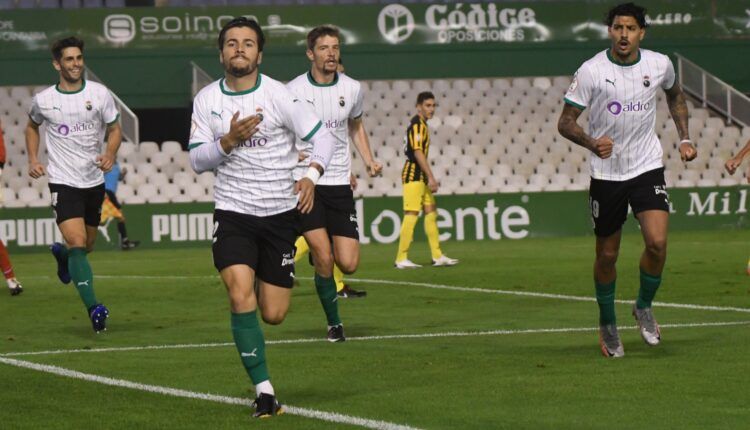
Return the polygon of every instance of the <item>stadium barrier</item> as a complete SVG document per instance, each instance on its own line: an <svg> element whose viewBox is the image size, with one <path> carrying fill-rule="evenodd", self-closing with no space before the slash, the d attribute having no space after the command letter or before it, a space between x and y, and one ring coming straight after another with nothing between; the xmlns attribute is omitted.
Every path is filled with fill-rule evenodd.
<svg viewBox="0 0 750 430"><path fill-rule="evenodd" d="M572 75L582 62L609 45L602 17L612 3L598 0L573 0L556 2L513 1L470 3L263 6L90 8L76 9L5 9L0 18L0 61L3 65L0 85L44 85L57 78L49 64L48 45L57 37L74 33L85 39L87 61L128 106L135 109L158 108L183 108L190 103L191 60L213 76L223 73L216 55L216 36L221 25L237 15L251 15L259 20L269 41L261 70L276 79L289 80L309 66L304 54L305 33L320 23L331 23L341 27L347 70L358 79L439 79L455 77L487 77ZM747 2L732 0L648 1L650 27L643 47L666 53L679 52L740 90L750 92L750 75L746 74L750 31Z"/></svg>
<svg viewBox="0 0 750 430"><path fill-rule="evenodd" d="M574 192L561 192L455 195L438 196L438 224L442 240L521 240L526 238L588 235L592 234L587 191ZM143 248L201 246L209 246L213 232L212 203L186 203L182 204L158 204L128 205L124 207L130 238L141 240ZM669 190L672 209L670 230L684 230L740 229L750 227L748 212L750 208L750 186ZM27 251L43 251L50 243L61 240L50 209L44 208L0 209L0 236L12 252ZM357 218L362 243L397 244L402 215L401 199L397 197L365 198L356 200ZM116 224L114 220L101 229L97 244L98 249L116 249L118 244ZM628 220L625 232L637 232L638 223ZM415 240L425 240L421 227L415 230Z"/></svg>

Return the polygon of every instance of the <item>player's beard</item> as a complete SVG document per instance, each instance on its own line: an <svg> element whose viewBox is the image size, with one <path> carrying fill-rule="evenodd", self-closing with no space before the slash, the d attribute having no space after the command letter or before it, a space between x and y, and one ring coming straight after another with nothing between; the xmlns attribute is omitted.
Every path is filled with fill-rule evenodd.
<svg viewBox="0 0 750 430"><path fill-rule="evenodd" d="M63 68L60 74L63 79L64 80L68 83L71 84L75 84L82 81L83 76L83 70L79 73L77 78L74 78L72 74L68 71L64 69Z"/></svg>
<svg viewBox="0 0 750 430"><path fill-rule="evenodd" d="M231 75L236 78L240 78L248 75L254 72L257 67L257 62L252 62L248 61L247 65L243 66L234 66L230 61L225 64L225 70Z"/></svg>

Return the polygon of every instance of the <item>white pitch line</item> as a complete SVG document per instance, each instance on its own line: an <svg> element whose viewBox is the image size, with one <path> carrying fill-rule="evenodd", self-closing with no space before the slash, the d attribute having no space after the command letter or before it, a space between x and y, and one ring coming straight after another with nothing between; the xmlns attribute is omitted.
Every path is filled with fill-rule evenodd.
<svg viewBox="0 0 750 430"><path fill-rule="evenodd" d="M0 362L9 365L76 379L112 386L136 390L175 397L195 399L234 405L250 406L252 402L245 398L231 397L185 390L141 383L80 372L56 366L40 364L8 358L0 358ZM390 430L419 430L414 427L387 422L304 408L285 405L286 413L294 415L336 423L347 424L371 429Z"/></svg>
<svg viewBox="0 0 750 430"><path fill-rule="evenodd" d="M576 296L546 293L500 290L471 287L462 287L447 285L416 282L383 280L356 278L348 278L349 281L367 282L376 284L403 285L417 286L426 288L468 292L508 295L554 299L574 301L581 301L594 302L597 300L593 297ZM653 302L654 306L697 310L701 310L750 313L750 308L731 307L704 305L658 302ZM632 305L633 301L623 300L614 301L619 304L628 304Z"/></svg>
<svg viewBox="0 0 750 430"><path fill-rule="evenodd" d="M598 330L598 327L579 327L576 328L516 329L518 330L503 329L483 331L468 331L390 335L347 337L347 341L361 341L407 339L420 339L454 337L530 334L564 333L585 332L592 332ZM234 346L234 343L200 343L196 344L181 344L100 348L56 350L21 352L15 352L0 354L0 358L5 357L34 356L39 355L53 355L77 353L95 353L157 350L210 348ZM666 328L722 327L727 326L750 325L750 321L737 321L733 322L685 323L661 324L660 327ZM300 344L305 343L324 343L326 339L316 338L302 338L298 339L274 340L266 341L266 345ZM637 326L625 326L618 329L625 330L637 329Z"/></svg>
<svg viewBox="0 0 750 430"><path fill-rule="evenodd" d="M572 301L596 302L594 297L532 292L490 289L473 287L465 287L417 282L372 279L358 278L349 278L350 281L367 282L376 284L417 286L426 288L468 292L542 298ZM671 308L725 312L733 312L750 313L750 308L674 303L654 301L654 305L662 307ZM95 278L108 279L219 279L218 275L95 275ZM633 301L623 300L616 300L615 303L632 305ZM30 276L27 278L51 278L43 275L41 276ZM311 280L311 277L300 277L296 279Z"/></svg>

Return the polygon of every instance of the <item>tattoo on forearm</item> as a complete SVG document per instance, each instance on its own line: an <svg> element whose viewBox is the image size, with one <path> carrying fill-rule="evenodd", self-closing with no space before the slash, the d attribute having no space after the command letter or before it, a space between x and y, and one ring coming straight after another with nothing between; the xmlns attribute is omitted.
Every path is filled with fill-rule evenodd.
<svg viewBox="0 0 750 430"><path fill-rule="evenodd" d="M668 94L667 100L670 112L671 115L675 123L680 139L689 139L688 114L688 110L684 94L680 89L675 95L671 96Z"/></svg>
<svg viewBox="0 0 750 430"><path fill-rule="evenodd" d="M587 135L581 126L576 122L576 118L570 115L563 114L560 118L558 125L558 130L562 136L585 148L590 149L590 142L591 138Z"/></svg>

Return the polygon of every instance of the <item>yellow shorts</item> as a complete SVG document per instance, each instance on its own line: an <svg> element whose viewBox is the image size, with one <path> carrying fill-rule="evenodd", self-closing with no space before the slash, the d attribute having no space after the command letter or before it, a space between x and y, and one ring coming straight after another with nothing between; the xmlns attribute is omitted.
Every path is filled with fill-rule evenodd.
<svg viewBox="0 0 750 430"><path fill-rule="evenodd" d="M403 184L403 211L411 211L418 212L422 210L424 205L435 205L436 203L434 196L425 183L421 181L414 181Z"/></svg>

